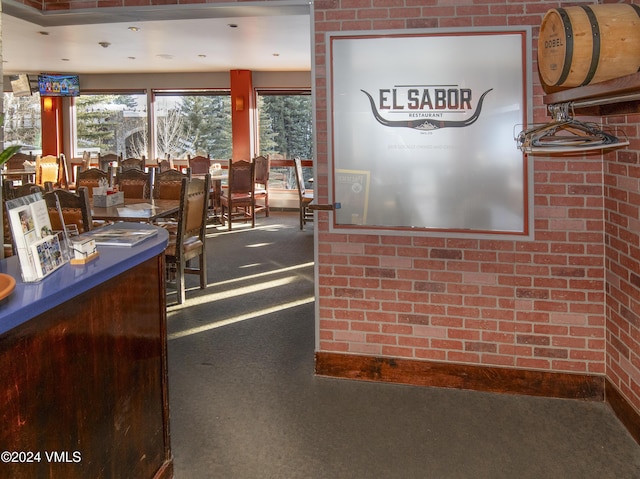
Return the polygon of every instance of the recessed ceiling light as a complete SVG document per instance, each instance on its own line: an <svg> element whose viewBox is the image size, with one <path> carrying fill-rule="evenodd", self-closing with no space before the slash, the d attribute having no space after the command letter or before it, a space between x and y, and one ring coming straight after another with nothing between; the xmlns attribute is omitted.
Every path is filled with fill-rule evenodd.
<svg viewBox="0 0 640 479"><path fill-rule="evenodd" d="M131 32L136 32L140 30L140 28L135 26L131 26L127 28L129 29L127 30L133 31Z"/></svg>
<svg viewBox="0 0 640 479"><path fill-rule="evenodd" d="M131 60L135 60L136 58L137 57L129 56L128 59Z"/></svg>
<svg viewBox="0 0 640 479"><path fill-rule="evenodd" d="M169 60L173 58L173 55L169 54L158 54L157 57L164 59Z"/></svg>
<svg viewBox="0 0 640 479"><path fill-rule="evenodd" d="M104 48L108 48L111 44L109 42L103 41L102 42L98 42L99 45Z"/></svg>
<svg viewBox="0 0 640 479"><path fill-rule="evenodd" d="M205 58L208 56L205 54L198 54L198 57L201 58Z"/></svg>
<svg viewBox="0 0 640 479"><path fill-rule="evenodd" d="M49 34L49 33L50 32L42 31L37 32L41 35L46 36L50 35Z"/></svg>
<svg viewBox="0 0 640 479"><path fill-rule="evenodd" d="M67 58L62 58L61 61L66 61L64 62L71 61Z"/></svg>
<svg viewBox="0 0 640 479"><path fill-rule="evenodd" d="M280 55L279 53L273 53L272 56L277 57L281 56Z"/></svg>
<svg viewBox="0 0 640 479"><path fill-rule="evenodd" d="M231 23L227 25L229 26L227 27L233 28L237 28L238 26L237 24Z"/></svg>

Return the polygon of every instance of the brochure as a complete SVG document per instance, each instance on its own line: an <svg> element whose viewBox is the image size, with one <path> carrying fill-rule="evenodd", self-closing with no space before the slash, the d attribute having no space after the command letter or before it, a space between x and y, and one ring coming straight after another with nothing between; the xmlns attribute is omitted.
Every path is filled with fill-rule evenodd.
<svg viewBox="0 0 640 479"><path fill-rule="evenodd" d="M23 281L28 282L37 281L59 267L57 255L54 269L42 264L38 249L31 248L35 245L40 245L40 251L44 254L45 248L51 250L57 241L57 250L61 251L59 240L56 236L54 240L50 239L53 235L47 205L40 192L6 201L7 214L21 269ZM43 239L47 239L48 247L41 244ZM60 260L64 263L66 259L62 254Z"/></svg>
<svg viewBox="0 0 640 479"><path fill-rule="evenodd" d="M61 246L57 235L49 235L44 238L32 244L31 245L32 256L34 260L36 274L38 278L42 278L62 266L65 262Z"/></svg>

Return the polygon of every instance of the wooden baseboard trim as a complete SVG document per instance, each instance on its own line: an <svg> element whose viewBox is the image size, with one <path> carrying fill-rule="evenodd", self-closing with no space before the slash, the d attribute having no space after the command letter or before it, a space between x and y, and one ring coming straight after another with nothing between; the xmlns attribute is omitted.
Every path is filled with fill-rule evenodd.
<svg viewBox="0 0 640 479"><path fill-rule="evenodd" d="M422 386L453 388L489 392L596 401L605 401L638 444L640 444L640 415L611 382L602 376L584 375L493 367L374 357L321 352L315 354L315 371L317 375L337 378L397 383Z"/></svg>
<svg viewBox="0 0 640 479"><path fill-rule="evenodd" d="M612 409L620 421L629 432L636 442L640 444L640 416L638 413L622 395L614 385L607 379L605 387L605 397L606 401Z"/></svg>
<svg viewBox="0 0 640 479"><path fill-rule="evenodd" d="M426 386L476 390L478 391L585 400L604 401L605 381L603 376L584 375L504 368L401 359L386 358L319 352L315 354L315 371L317 375L340 378L397 383Z"/></svg>

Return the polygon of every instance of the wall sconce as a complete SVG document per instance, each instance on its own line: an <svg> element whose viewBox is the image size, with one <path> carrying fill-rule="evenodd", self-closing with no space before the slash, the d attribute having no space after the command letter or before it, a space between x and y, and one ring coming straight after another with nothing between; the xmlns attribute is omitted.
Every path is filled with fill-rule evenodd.
<svg viewBox="0 0 640 479"><path fill-rule="evenodd" d="M45 112L51 112L52 110L53 105L53 101L51 97L44 97L43 100L43 107Z"/></svg>
<svg viewBox="0 0 640 479"><path fill-rule="evenodd" d="M244 97L242 96L236 96L235 99L235 110L238 111L243 111L244 109Z"/></svg>

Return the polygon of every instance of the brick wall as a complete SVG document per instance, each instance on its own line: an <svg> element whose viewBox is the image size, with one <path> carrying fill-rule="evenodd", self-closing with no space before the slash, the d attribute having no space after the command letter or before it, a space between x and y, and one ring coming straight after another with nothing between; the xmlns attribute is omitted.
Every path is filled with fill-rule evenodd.
<svg viewBox="0 0 640 479"><path fill-rule="evenodd" d="M609 118L609 124L625 132L630 142L629 147L605 158L604 170L605 224L606 239L605 246L607 340L607 376L627 398L631 398L636 408L640 409L640 164L639 160L640 142L640 115L624 117Z"/></svg>
<svg viewBox="0 0 640 479"><path fill-rule="evenodd" d="M600 375L607 371L630 401L640 410L639 330L640 249L638 245L640 195L638 191L638 117L615 118L635 141L625 151L582 157L533 157L535 206L534 210L535 238L534 242L434 237L329 233L329 213L317 212L319 291L319 351L590 374ZM335 31L512 25L532 25L534 59L539 28L544 12L569 2L471 0L321 0L315 2L315 34L318 155L315 188L320 203L328 202L328 189L325 32ZM537 76L537 67L534 63L534 122L548 121Z"/></svg>

